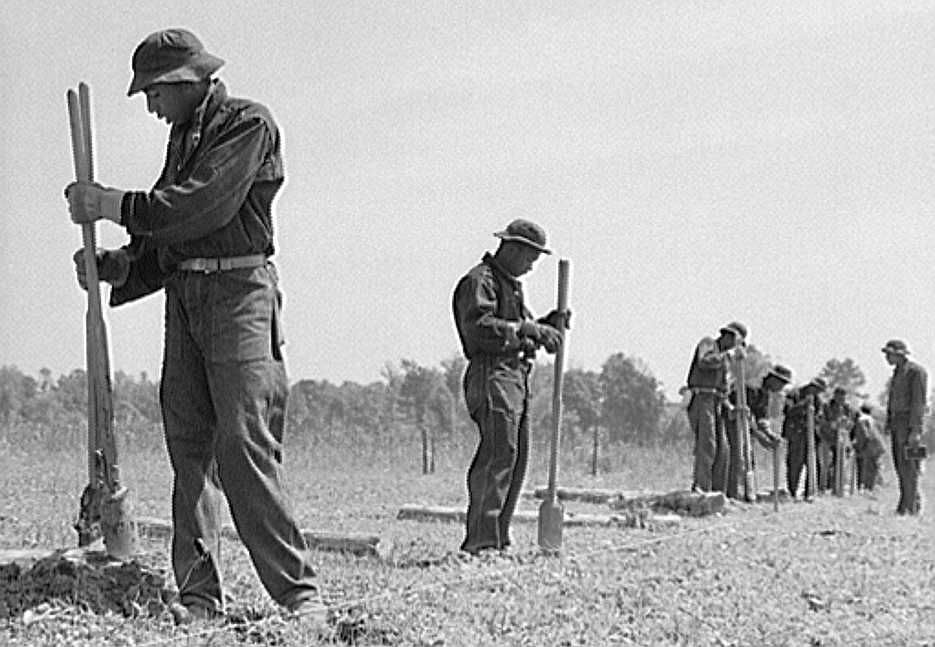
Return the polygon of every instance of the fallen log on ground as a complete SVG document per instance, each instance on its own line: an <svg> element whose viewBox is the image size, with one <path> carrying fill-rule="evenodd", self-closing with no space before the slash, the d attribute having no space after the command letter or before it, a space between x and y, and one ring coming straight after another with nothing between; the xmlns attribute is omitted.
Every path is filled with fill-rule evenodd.
<svg viewBox="0 0 935 647"><path fill-rule="evenodd" d="M636 497L629 499L622 498L610 503L611 508L628 510L641 508L664 509L691 516L704 516L722 512L726 503L726 496L721 492L696 492L688 490L681 490L662 494L655 494Z"/></svg>
<svg viewBox="0 0 935 647"><path fill-rule="evenodd" d="M557 488L558 499L594 503L605 503L615 510L663 509L693 516L703 516L722 512L726 503L726 496L720 492L698 492L687 490L680 490L667 493L660 493L625 491L616 491L605 489L567 488ZM537 498L545 498L548 489L541 487L535 489L533 495Z"/></svg>
<svg viewBox="0 0 935 647"><path fill-rule="evenodd" d="M303 529L302 533L310 549L333 552L343 552L357 555L378 556L378 545L380 540L378 536L361 533L341 533ZM138 517L136 521L138 526L138 531L141 536L157 539L170 538L172 531L171 523L161 519L149 517ZM239 536L233 526L226 525L220 530L223 538L239 541Z"/></svg>
<svg viewBox="0 0 935 647"><path fill-rule="evenodd" d="M644 528L661 525L679 524L680 518L676 515L655 515L646 510L628 510L621 513L605 515L576 513L565 511L563 525L567 527L582 526L611 526ZM467 511L462 507L429 506L413 504L407 504L401 507L397 515L397 520L452 522L464 523ZM538 523L538 512L519 510L514 513L513 521L519 523Z"/></svg>
<svg viewBox="0 0 935 647"><path fill-rule="evenodd" d="M628 500L654 495L650 492L640 491L624 491L611 489L593 488L561 487L556 487L556 495L559 500L566 501L576 501L584 503L607 504L622 499ZM547 495L547 488L543 486L537 488L533 491L524 491L522 496L529 498L544 499Z"/></svg>
<svg viewBox="0 0 935 647"><path fill-rule="evenodd" d="M773 501L774 495L773 490L762 490L757 493L757 502L764 502L769 503ZM789 492L784 488L780 488L778 493L780 502L790 501Z"/></svg>

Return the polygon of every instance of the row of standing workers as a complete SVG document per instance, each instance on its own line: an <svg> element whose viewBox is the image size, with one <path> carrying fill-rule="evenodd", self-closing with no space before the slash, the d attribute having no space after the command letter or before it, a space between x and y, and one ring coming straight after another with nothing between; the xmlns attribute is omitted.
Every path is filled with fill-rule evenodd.
<svg viewBox="0 0 935 647"><path fill-rule="evenodd" d="M770 451L779 452L785 439L786 487L790 498L807 497L816 492L843 491L845 482L855 490L873 491L880 482L881 463L886 449L869 401L855 407L847 402L848 390L838 386L827 400L823 400L829 386L821 376L793 388L791 370L782 364L772 364L756 387L745 381L743 374L748 331L745 325L735 320L720 328L718 337L706 336L696 345L683 392L689 397L687 413L694 441L693 490L705 492L722 491L728 498L754 500L757 495L744 480L755 471L755 452L747 449L745 434ZM894 370L888 386L884 433L890 437L891 453L899 487L897 514L921 515L922 501L919 483L925 451L922 441L927 392L927 372L909 357L910 352L904 340L892 339L880 349ZM814 444L816 484L811 484L807 469L810 439Z"/></svg>
<svg viewBox="0 0 935 647"><path fill-rule="evenodd" d="M328 615L312 561L282 481L284 414L289 390L284 361L279 276L274 262L273 203L285 180L281 136L271 112L258 102L232 96L215 74L225 64L186 29L164 29L148 35L133 52L129 96L144 95L146 109L170 127L164 167L150 190L125 190L86 180L68 184L65 193L72 221L81 226L103 219L124 230L129 240L120 248L97 251L97 279L111 285L110 306L116 307L162 291L165 297L164 355L160 396L166 443L174 478L172 490L172 565L179 592L180 621L220 619L227 612L220 574L221 512L225 501L265 589L288 616L322 627ZM544 229L526 219L516 219L496 235L501 241L458 281L452 299L454 320L468 365L464 379L465 400L478 429L479 445L468 472L468 513L462 551L472 554L511 548L511 520L526 471L529 437L529 375L536 352L554 353L561 348L571 312L557 309L538 319L526 307L520 279L548 249ZM689 380L693 396L689 412L696 441L695 486L705 490L729 486L729 428L727 376L731 349L742 349L747 329L736 323L722 329L720 338L703 340L696 351ZM887 356L896 363L887 418L901 486L900 512L919 513L918 460L907 458L901 449L920 446L925 372L907 359L905 346L892 341ZM791 375L775 366L764 382L766 391L786 388ZM77 282L87 288L88 278L80 249L75 257ZM746 399L754 416L761 416L762 393L751 392ZM767 444L777 442L768 425L756 425L757 438Z"/></svg>

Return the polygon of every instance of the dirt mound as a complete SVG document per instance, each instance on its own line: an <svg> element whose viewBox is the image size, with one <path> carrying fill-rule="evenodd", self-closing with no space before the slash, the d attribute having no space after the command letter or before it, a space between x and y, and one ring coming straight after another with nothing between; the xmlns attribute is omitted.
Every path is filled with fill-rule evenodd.
<svg viewBox="0 0 935 647"><path fill-rule="evenodd" d="M18 560L0 564L0 619L15 617L44 603L59 601L84 608L95 613L111 612L127 616L146 614L154 616L160 614L176 594L168 585L166 572L145 563L145 557L127 561L112 560L102 551L74 549L55 551L39 558L30 566L25 566Z"/></svg>

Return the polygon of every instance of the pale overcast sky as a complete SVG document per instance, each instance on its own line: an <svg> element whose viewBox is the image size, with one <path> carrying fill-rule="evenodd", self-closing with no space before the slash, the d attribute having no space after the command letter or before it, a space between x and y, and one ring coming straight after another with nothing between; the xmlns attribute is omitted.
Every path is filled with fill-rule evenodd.
<svg viewBox="0 0 935 647"><path fill-rule="evenodd" d="M697 339L735 318L749 325L752 342L808 380L829 358L853 357L865 371L876 396L889 373L879 349L888 337L905 337L918 360L934 368L935 296L932 217L935 212L935 3L851 1L444 2L79 2L6 2L0 27L0 78L3 91L0 197L0 365L13 364L31 375L48 366L56 375L84 366L84 296L74 282L71 258L81 234L69 221L61 189L73 178L64 93L82 79L92 86L99 181L122 188L147 189L161 170L167 130L146 112L142 97L126 98L132 51L147 33L169 26L189 27L227 64L220 73L232 93L268 104L283 132L287 182L276 204L278 261L283 279L290 379L377 380L384 362L408 358L431 366L459 350L450 314L450 293L458 278L497 242L490 234L520 214L542 223L558 256L570 258L573 322L567 362L595 370L614 351L640 357L674 397ZM162 350L162 295L108 311L113 369L158 375ZM533 311L545 312L555 303L556 257L545 257L524 283ZM122 243L120 229L102 223L99 237L109 247Z"/></svg>

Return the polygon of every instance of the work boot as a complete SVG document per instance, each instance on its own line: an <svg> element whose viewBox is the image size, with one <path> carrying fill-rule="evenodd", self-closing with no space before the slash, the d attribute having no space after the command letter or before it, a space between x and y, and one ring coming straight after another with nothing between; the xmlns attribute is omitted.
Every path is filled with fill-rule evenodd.
<svg viewBox="0 0 935 647"><path fill-rule="evenodd" d="M184 605L178 602L175 602L169 605L169 610L176 625L187 625L195 623L202 623L220 621L224 618L223 612L213 610L201 605L194 604Z"/></svg>
<svg viewBox="0 0 935 647"><path fill-rule="evenodd" d="M329 635L331 630L328 623L328 607L318 598L307 598L287 607L283 612L286 619L299 623L313 634L322 637Z"/></svg>

